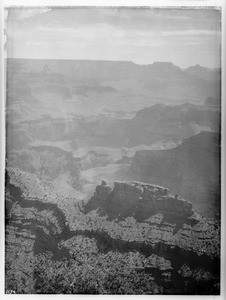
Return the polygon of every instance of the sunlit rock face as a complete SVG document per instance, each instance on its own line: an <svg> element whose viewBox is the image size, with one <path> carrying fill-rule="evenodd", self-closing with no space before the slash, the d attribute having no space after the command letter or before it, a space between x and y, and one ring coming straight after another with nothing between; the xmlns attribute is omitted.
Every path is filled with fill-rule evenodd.
<svg viewBox="0 0 226 300"><path fill-rule="evenodd" d="M173 149L152 151L145 150L136 152L130 170L134 177L143 181L161 184L171 189L173 192L178 193L187 199L191 200L196 211L207 217L219 217L220 211L220 137L218 133L214 132L204 132L186 139L177 147Z"/></svg>

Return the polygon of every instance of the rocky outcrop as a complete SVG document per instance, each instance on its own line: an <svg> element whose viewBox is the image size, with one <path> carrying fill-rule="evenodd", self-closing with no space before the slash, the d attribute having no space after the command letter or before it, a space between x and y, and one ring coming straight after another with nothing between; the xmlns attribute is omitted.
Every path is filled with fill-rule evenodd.
<svg viewBox="0 0 226 300"><path fill-rule="evenodd" d="M194 212L192 209L192 203L186 200L182 199L177 195L173 196L168 194L169 190L160 186L136 182L129 183L125 182L115 182L113 190L110 187L104 180L102 184L97 186L94 195L87 207L89 210L93 203L99 206L103 206L109 215L114 214L122 216L120 217L134 216L140 220L147 218L155 213L162 212L166 215L172 215L175 217L190 217Z"/></svg>
<svg viewBox="0 0 226 300"><path fill-rule="evenodd" d="M79 263L83 269L87 269L87 260L92 268L96 273L101 267L101 275L115 265L136 270L146 275L164 289L161 293L172 294L178 293L195 294L209 293L214 294L219 294L219 270L220 236L219 225L215 220L203 218L193 211L191 203L176 196L170 196L168 190L160 186L136 182L129 183L116 181L113 189L103 180L101 184L97 186L95 194L84 207L73 199L58 197L55 190L50 188L50 184L40 180L33 175L13 169L9 169L6 182L7 189L6 198L11 203L8 207L9 217L6 228L6 268L7 288L20 293L34 293L37 276L34 271L37 266L37 254L49 251L53 252L57 260L64 258L64 262L70 266L71 262L76 263L79 257ZM69 273L77 270L68 268ZM55 263L49 262L52 267Z"/></svg>
<svg viewBox="0 0 226 300"><path fill-rule="evenodd" d="M178 193L187 199L192 201L194 209L201 214L207 217L219 217L220 211L220 137L218 133L214 132L204 132L184 140L181 145L173 149L165 150L158 150L148 151L150 150L137 151L133 160L130 171L133 177L142 181L161 184L171 189L174 193Z"/></svg>
<svg viewBox="0 0 226 300"><path fill-rule="evenodd" d="M104 181L98 186L94 195L86 205L84 211L89 219L86 229L78 232L83 234L87 237L96 239L98 246L105 251L116 251L124 253L127 251L137 251L146 257L154 256L158 256L158 260L164 261L164 274L156 274L155 280L160 280L165 292L169 286L165 282L171 282L171 288L175 291L178 287L178 293L182 293L186 279L189 286L189 293L203 293L205 284L208 279L212 290L210 293L218 287L220 244L220 229L219 224L216 220L204 218L196 213L192 208L191 202L179 198L178 194L174 196L169 195L169 191L163 187L139 182L125 183L127 182L115 182L113 189ZM143 266L144 270L153 274L153 267L146 266L145 262ZM165 267L166 260L170 262L170 268ZM161 281L162 276L166 276L168 278Z"/></svg>
<svg viewBox="0 0 226 300"><path fill-rule="evenodd" d="M57 205L49 202L45 202L45 199L39 199L35 196L30 198L24 195L22 186L17 186L13 184L9 173L6 176L6 188L5 203L11 203L10 206L6 204L6 209L5 246L5 268L6 284L5 288L7 293L17 293L21 294L28 293L35 293L34 287L36 279L34 274L34 270L36 262L35 256L40 253L45 253L47 250L53 252L56 259L59 259L63 257L70 257L69 252L65 249L58 249L58 240L62 238L62 236L68 236L69 232L65 216L61 209L59 209Z"/></svg>
<svg viewBox="0 0 226 300"><path fill-rule="evenodd" d="M207 253L216 257L219 253L219 231L218 222L211 219L208 220L197 214L192 208L192 202L182 199L180 199L178 195L170 196L168 189L156 185L152 185L139 182L125 183L127 182L115 182L113 190L104 180L102 184L97 186L95 194L84 207L84 212L92 217L92 212L96 211L95 218L93 214L91 225L87 227L92 231L105 231L110 236L115 239L121 235L120 239L127 241L132 241L140 243L145 242L156 247L156 243L162 242L162 247L174 246L200 253ZM107 220L112 220L112 222L100 218L107 215Z"/></svg>

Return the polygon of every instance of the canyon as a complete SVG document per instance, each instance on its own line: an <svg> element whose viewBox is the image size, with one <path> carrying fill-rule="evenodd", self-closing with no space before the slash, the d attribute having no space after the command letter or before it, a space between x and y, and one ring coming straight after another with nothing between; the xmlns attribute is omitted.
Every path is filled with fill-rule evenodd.
<svg viewBox="0 0 226 300"><path fill-rule="evenodd" d="M129 259L137 272L141 274L149 274L156 285L155 293L186 293L184 285L186 281L187 293L209 293L218 294L220 245L219 240L220 228L217 220L204 218L193 210L191 202L171 196L168 190L162 187L138 182L115 182L113 190L105 181L96 187L96 192L88 202L76 199L59 197L53 190L49 196L43 197L43 193L47 194L49 187L34 176L30 178L17 170L11 169L7 175L7 206L6 242L7 256L6 273L8 277L7 288L24 293L30 293L38 288L39 276L32 275L30 266L38 269L36 262L37 256L50 250L54 255L53 265L62 259L69 264L82 256L83 260L82 267L86 270L90 265L95 266L93 255L101 265L108 265L112 268L112 262L117 265L121 261L125 262ZM34 181L31 190L30 180ZM115 260L110 263L109 256ZM209 285L208 291L204 288Z"/></svg>
<svg viewBox="0 0 226 300"><path fill-rule="evenodd" d="M221 198L220 164L221 144L220 70L206 68L196 65L184 70L168 62L158 62L148 65L138 65L132 62L108 61L7 59L6 130L5 225L5 262L6 292L25 294L147 294L219 295L220 290L220 242L221 222L220 218Z"/></svg>
<svg viewBox="0 0 226 300"><path fill-rule="evenodd" d="M166 150L155 150L151 151L147 150L137 151L133 159L130 170L134 177L146 182L149 182L161 184L167 187L176 193L178 193L187 199L191 200L196 211L207 217L214 217L219 218L220 212L220 186L220 137L218 133L203 131L198 134L186 139L179 145L175 148Z"/></svg>

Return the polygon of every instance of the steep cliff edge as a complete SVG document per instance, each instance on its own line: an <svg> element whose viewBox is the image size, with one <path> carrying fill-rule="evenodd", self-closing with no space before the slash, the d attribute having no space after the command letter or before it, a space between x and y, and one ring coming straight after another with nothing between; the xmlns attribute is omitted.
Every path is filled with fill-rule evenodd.
<svg viewBox="0 0 226 300"><path fill-rule="evenodd" d="M110 231L110 235L117 232L117 228L119 229L121 224L128 223L133 230L127 232L129 240L134 237L134 240L152 245L160 241L173 247L178 246L185 250L189 249L199 254L208 253L208 255L217 257L219 254L219 249L218 222L213 219L207 219L196 213L193 209L191 202L180 198L178 195L173 196L169 194L168 189L155 185L147 184L139 182L115 182L113 189L102 180L102 184L97 186L94 196L90 200L84 207L84 213L89 214L95 211L96 219L93 219L93 229L95 229L98 223L98 217L108 216L100 227L104 230L108 230L103 225L108 220L114 223ZM122 239L127 239L124 232Z"/></svg>
<svg viewBox="0 0 226 300"><path fill-rule="evenodd" d="M89 229L87 228L84 232L89 236L95 237L104 249L116 249L119 251L134 251L139 249L139 252L148 257L153 254L161 257L165 260L169 260L173 271L170 271L170 282L175 287L180 284L182 275L182 282L187 277L189 285L199 286L198 281L192 277L190 270L196 270L193 274L198 274L201 269L205 270L203 274L211 273L216 279L219 275L220 235L220 229L218 221L204 218L193 210L192 203L186 200L182 199L177 195L174 197L170 195L168 190L162 187L138 182L115 182L113 190L104 180L102 184L97 186L95 194L85 206L84 211L90 218ZM166 287L165 282L162 286Z"/></svg>
<svg viewBox="0 0 226 300"><path fill-rule="evenodd" d="M186 200L182 199L177 195L176 197L168 194L169 190L161 186L153 185L137 182L128 183L126 182L115 182L113 190L103 180L101 185L97 186L95 193L93 197L86 206L86 209L91 209L93 204L105 209L109 216L117 217L118 216L123 217L133 216L140 221L145 219L156 213L162 212L166 215L172 215L175 217L186 218L194 214L192 207L192 203Z"/></svg>
<svg viewBox="0 0 226 300"><path fill-rule="evenodd" d="M142 284L142 293L147 294L157 293L172 294L219 294L220 242L220 230L219 223L212 219L206 219L194 212L190 202L170 195L168 190L162 187L138 182L116 182L113 189L104 181L96 189L94 196L85 204L81 201L58 194L50 185L33 175L10 168L8 174L6 193L7 207L6 242L6 288L21 293L42 293L48 291L56 292L71 293L73 288L74 293L87 291L94 293L125 293L129 293L131 287L134 294L139 293ZM131 278L136 278L137 288L133 282L129 285L123 286L126 281L130 282ZM55 255L54 259L48 256L47 251L51 251ZM77 284L85 280L84 287L79 288ZM92 282L94 290L85 287ZM117 283L116 288L111 285L112 280ZM94 271L96 276L93 280L90 276ZM114 278L110 279L109 274L114 274Z"/></svg>
<svg viewBox="0 0 226 300"><path fill-rule="evenodd" d="M132 175L135 179L147 182L160 184L166 186L175 193L178 193L187 199L192 201L194 209L201 214L207 217L215 217L219 218L220 212L220 135L215 132L210 132L202 131L201 133L186 139L177 148L166 150L158 150L148 151L150 150L137 151L133 159L130 171Z"/></svg>
<svg viewBox="0 0 226 300"><path fill-rule="evenodd" d="M35 192L32 196L25 196L25 191L23 181L19 184L14 181L12 171L6 174L5 209L5 283L6 293L17 293L21 294L28 293L35 293L35 284L37 277L34 272L36 263L36 256L40 253L44 253L50 250L54 255L55 259L58 259L71 256L66 248L58 249L58 241L63 237L70 236L70 232L67 225L67 220L64 213L56 204L52 203L45 198L40 199ZM30 183L33 181L31 177ZM35 186L32 187L35 191ZM16 173L21 177L20 174Z"/></svg>

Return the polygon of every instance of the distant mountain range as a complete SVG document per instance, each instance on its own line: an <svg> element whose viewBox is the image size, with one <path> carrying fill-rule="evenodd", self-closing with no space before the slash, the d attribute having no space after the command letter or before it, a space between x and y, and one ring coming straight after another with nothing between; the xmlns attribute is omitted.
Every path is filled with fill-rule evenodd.
<svg viewBox="0 0 226 300"><path fill-rule="evenodd" d="M63 86L69 77L71 82L67 82L66 86L69 90L70 94L81 92L81 85L83 92L86 86L88 92L98 92L98 89L93 87L99 87L101 92L120 92L145 95L149 97L155 96L175 99L187 97L192 97L204 99L209 96L217 98L220 97L220 69L210 69L196 65L183 70L170 62L157 62L147 65L138 65L132 62L124 61L106 61L84 60L76 60L24 59L7 59L7 65L8 77L10 80L20 74L28 75L34 77L39 81L39 75L45 82L48 77L48 84L53 83L50 77L55 78ZM102 86L108 87L103 89Z"/></svg>

